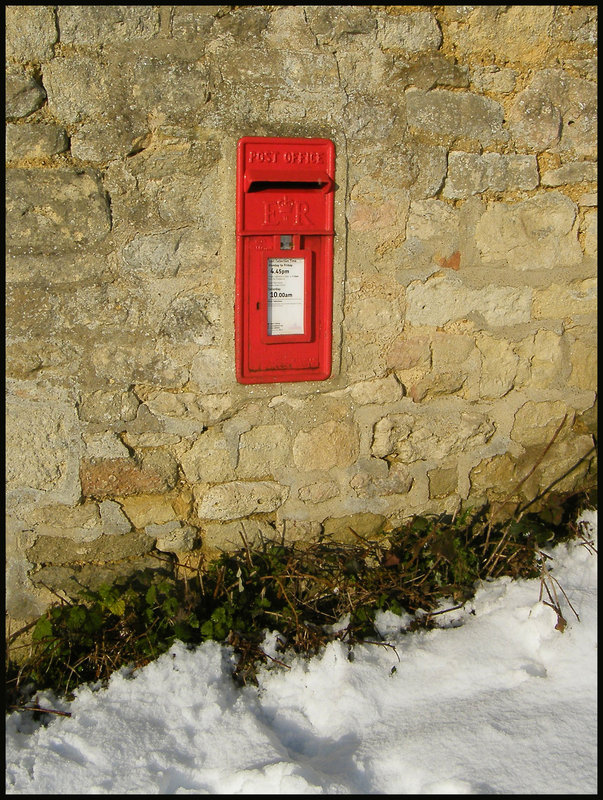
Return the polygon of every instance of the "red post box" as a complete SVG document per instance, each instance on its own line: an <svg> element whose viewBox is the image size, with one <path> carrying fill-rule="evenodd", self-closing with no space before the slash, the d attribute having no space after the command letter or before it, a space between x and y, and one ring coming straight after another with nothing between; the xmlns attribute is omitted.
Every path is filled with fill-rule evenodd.
<svg viewBox="0 0 603 800"><path fill-rule="evenodd" d="M333 142L327 139L244 137L238 142L236 198L237 228L235 315L236 374L239 383L289 382L327 379L331 372L333 269L333 229L335 150Z"/></svg>

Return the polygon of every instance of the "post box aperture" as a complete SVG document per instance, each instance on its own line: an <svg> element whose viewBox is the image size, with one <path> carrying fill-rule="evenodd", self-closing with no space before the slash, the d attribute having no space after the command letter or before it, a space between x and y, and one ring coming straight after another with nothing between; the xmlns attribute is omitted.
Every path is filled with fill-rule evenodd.
<svg viewBox="0 0 603 800"><path fill-rule="evenodd" d="M334 143L326 139L246 137L239 140L237 155L237 230L235 313L235 336L237 380L242 383L255 383L318 380L329 378L331 371L333 271L333 230L335 155Z"/></svg>

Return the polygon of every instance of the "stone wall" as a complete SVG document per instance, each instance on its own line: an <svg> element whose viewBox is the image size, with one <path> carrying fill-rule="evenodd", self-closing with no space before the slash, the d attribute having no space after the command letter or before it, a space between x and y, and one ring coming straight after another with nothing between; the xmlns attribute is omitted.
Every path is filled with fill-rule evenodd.
<svg viewBox="0 0 603 800"><path fill-rule="evenodd" d="M551 485L564 492L592 482L596 378L596 6L84 6L8 6L6 10L7 302L7 612L16 620L29 620L60 594L170 558L190 562L262 536L296 540L318 535L371 535L417 513L450 512L490 500L530 501ZM324 381L240 386L234 371L235 152L243 135L328 137L337 150L333 375Z"/></svg>

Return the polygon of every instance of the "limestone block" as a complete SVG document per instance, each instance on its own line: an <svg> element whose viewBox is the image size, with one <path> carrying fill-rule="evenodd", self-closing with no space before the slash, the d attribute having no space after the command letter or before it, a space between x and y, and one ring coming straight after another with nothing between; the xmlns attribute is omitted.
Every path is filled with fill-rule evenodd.
<svg viewBox="0 0 603 800"><path fill-rule="evenodd" d="M232 397L228 394L207 394L201 395L190 392L178 392L154 391L145 403L154 415L162 418L166 428L172 420L197 421L206 425L214 424L224 418L232 406Z"/></svg>
<svg viewBox="0 0 603 800"><path fill-rule="evenodd" d="M241 434L239 442L239 456L237 468L237 475L242 478L267 478L273 476L290 462L291 454L290 437L287 429L282 425L261 425L255 426L250 430Z"/></svg>
<svg viewBox="0 0 603 800"><path fill-rule="evenodd" d="M516 461L507 453L482 459L470 472L471 497L487 496L491 499L513 498L513 490L528 469L519 473Z"/></svg>
<svg viewBox="0 0 603 800"><path fill-rule="evenodd" d="M518 324L530 321L530 314L532 294L530 289L494 285L478 289L464 286L460 279L447 276L436 276L424 282L412 282L407 289L406 300L406 321L413 325L424 325L441 326L452 320L472 318L493 327Z"/></svg>
<svg viewBox="0 0 603 800"><path fill-rule="evenodd" d="M495 427L485 414L471 411L464 412L448 408L446 413L432 418L421 416L414 417L408 414L388 414L375 424L371 452L378 457L391 456L404 464L420 460L442 459L454 452L465 451L484 444L495 434Z"/></svg>
<svg viewBox="0 0 603 800"><path fill-rule="evenodd" d="M289 489L273 481L230 481L230 482L208 486L204 484L197 485L194 489L197 517L202 520L231 520L245 517L257 513L264 514L274 511L286 501Z"/></svg>
<svg viewBox="0 0 603 800"><path fill-rule="evenodd" d="M151 38L156 35L159 29L159 21L157 8L153 6L67 6L58 6L57 13L61 42L79 45L105 45Z"/></svg>
<svg viewBox="0 0 603 800"><path fill-rule="evenodd" d="M445 139L448 144L460 137L476 140L483 146L504 142L508 139L508 134L503 127L504 112L502 106L492 99L471 93L458 93L442 89L427 91L416 89L409 89L406 93L407 114L409 127L422 134Z"/></svg>
<svg viewBox="0 0 603 800"><path fill-rule="evenodd" d="M52 58L54 51L54 45L58 39L58 33L56 23L54 6L30 6L26 5L12 6L8 5L6 9L5 19L6 27L5 36L6 58L23 62L33 61L38 62Z"/></svg>
<svg viewBox="0 0 603 800"><path fill-rule="evenodd" d="M301 430L295 439L293 446L293 459L296 466L303 471L322 470L327 470L337 467L348 467L356 460L359 445L357 432L354 426L346 422L328 421L308 430Z"/></svg>
<svg viewBox="0 0 603 800"><path fill-rule="evenodd" d="M180 522L168 522L161 524L152 524L146 527L146 533L150 536L156 539L155 545L156 549L162 552L171 552L176 553L189 552L197 546L199 539L198 531L190 525L181 526Z"/></svg>
<svg viewBox="0 0 603 800"><path fill-rule="evenodd" d="M504 155L496 153L487 153L480 155L471 153L451 152L448 158L448 172L443 192L444 197L456 199L487 191L503 191L517 189L532 189L537 187L539 181L536 157L528 155Z"/></svg>
<svg viewBox="0 0 603 800"><path fill-rule="evenodd" d="M508 116L509 126L517 143L541 151L549 148L589 158L597 158L597 91L595 82L574 77L563 69L545 69L537 72L530 85L517 96Z"/></svg>
<svg viewBox="0 0 603 800"><path fill-rule="evenodd" d="M86 446L85 451L86 456L91 459L104 458L119 458L128 457L129 451L120 438L114 433L109 430L104 432L82 432L82 438Z"/></svg>
<svg viewBox="0 0 603 800"><path fill-rule="evenodd" d="M111 93L113 88L107 78L106 70L92 56L77 56L69 58L56 58L44 65L42 72L43 83L48 97L48 106L54 117L61 122L70 124L77 123L89 116L100 115L110 109L116 110L116 96Z"/></svg>
<svg viewBox="0 0 603 800"><path fill-rule="evenodd" d="M309 542L316 541L322 533L322 523L315 521L291 519L286 518L279 521L278 526L282 532L283 539L286 544L292 544L298 542Z"/></svg>
<svg viewBox="0 0 603 800"><path fill-rule="evenodd" d="M505 340L483 334L477 336L476 344L481 354L482 362L479 383L480 398L493 399L503 397L514 387L518 367L519 359L510 342Z"/></svg>
<svg viewBox="0 0 603 800"><path fill-rule="evenodd" d="M215 428L210 428L199 437L190 449L180 457L180 463L186 479L191 483L205 482L212 483L220 483L234 479L234 468L236 464L236 454L232 452L228 440L220 430Z"/></svg>
<svg viewBox="0 0 603 800"><path fill-rule="evenodd" d="M532 312L534 319L563 319L577 315L596 314L597 308L597 281L594 277L580 281L575 281L568 284L552 284L546 288L535 290L533 300L533 308Z"/></svg>
<svg viewBox="0 0 603 800"><path fill-rule="evenodd" d="M466 66L458 64L452 59L438 53L421 55L418 60L408 64L397 63L394 74L395 83L403 87L414 86L420 89L430 90L437 86L442 87L452 87L463 88L469 86L469 71Z"/></svg>
<svg viewBox="0 0 603 800"><path fill-rule="evenodd" d="M26 556L32 564L51 564L58 565L84 561L91 562L113 562L146 554L151 550L154 544L154 539L141 532L134 532L116 536L101 536L89 542L77 542L65 537L47 536L38 537L34 544L26 550Z"/></svg>
<svg viewBox="0 0 603 800"><path fill-rule="evenodd" d="M401 398L403 394L403 387L392 373L391 374L386 377L356 383L350 386L350 395L355 404L359 405L374 404L381 404L395 402Z"/></svg>
<svg viewBox="0 0 603 800"><path fill-rule="evenodd" d="M260 547L263 542L280 541L281 537L277 533L273 525L261 518L219 522L205 522L202 529L202 540L204 550L209 551L233 552L246 546L245 541L249 547Z"/></svg>
<svg viewBox="0 0 603 800"><path fill-rule="evenodd" d="M68 140L65 130L60 126L52 124L24 125L10 124L6 125L6 157L8 161L23 158L43 158L63 152L68 148Z"/></svg>
<svg viewBox="0 0 603 800"><path fill-rule="evenodd" d="M99 390L92 392L82 393L78 406L78 414L80 419L86 422L102 424L112 426L127 421L135 419L140 402L134 393L130 390L118 388L113 390Z"/></svg>
<svg viewBox="0 0 603 800"><path fill-rule="evenodd" d="M590 461L596 456L592 451L593 445L593 437L586 435L570 437L554 444L536 470L535 476L540 490L546 489L554 483L554 492L571 492L580 486L587 474ZM585 461L579 462L584 457Z"/></svg>
<svg viewBox="0 0 603 800"><path fill-rule="evenodd" d="M597 181L597 164L593 162L581 161L583 162L569 162L556 169L552 169L545 172L541 177L541 182L543 186L556 187L566 184L572 184L584 182L593 182Z"/></svg>
<svg viewBox="0 0 603 800"><path fill-rule="evenodd" d="M141 530L153 525L160 526L174 521L177 517L172 504L172 498L168 495L139 494L120 498L121 508L131 522L134 528Z"/></svg>
<svg viewBox="0 0 603 800"><path fill-rule="evenodd" d="M584 240L584 252L585 256L593 259L597 259L598 249L598 213L596 208L585 212L584 219L580 229L583 234Z"/></svg>
<svg viewBox="0 0 603 800"><path fill-rule="evenodd" d="M6 486L8 490L26 488L49 492L48 502L76 503L80 496L77 461L81 450L78 423L74 408L67 393L57 390L20 390L16 387L15 394L9 393L6 402Z"/></svg>
<svg viewBox="0 0 603 800"><path fill-rule="evenodd" d="M570 344L570 351L571 373L568 380L569 386L574 386L580 389L590 390L596 392L598 388L597 372L598 360L598 348L594 341L577 339Z"/></svg>
<svg viewBox="0 0 603 800"><path fill-rule="evenodd" d="M501 68L496 66L476 66L472 68L471 75L472 82L476 90L483 92L488 92L504 94L512 92L515 88L518 74L517 70L506 67Z"/></svg>
<svg viewBox="0 0 603 800"><path fill-rule="evenodd" d="M305 10L307 15L309 26L320 45L328 45L338 43L342 40L364 34L370 34L376 30L376 20L374 12L366 6L308 6Z"/></svg>
<svg viewBox="0 0 603 800"><path fill-rule="evenodd" d="M597 159L597 119L598 101L596 81L578 78L561 69L544 69L536 73L531 85L534 90L548 96L561 113L562 121L560 140L556 149L562 152L593 159Z"/></svg>
<svg viewBox="0 0 603 800"><path fill-rule="evenodd" d="M313 504L323 502L339 495L339 485L333 481L320 481L322 482L313 483L299 488L298 493L300 500Z"/></svg>
<svg viewBox="0 0 603 800"><path fill-rule="evenodd" d="M552 35L564 42L574 42L582 44L595 44L597 40L597 10L595 6L561 6L555 15L552 27Z"/></svg>
<svg viewBox="0 0 603 800"><path fill-rule="evenodd" d="M43 537L59 536L78 541L86 541L94 539L103 534L98 503L86 501L81 504L72 506L57 504L41 507L37 507L28 512L29 521L34 527L36 535Z"/></svg>
<svg viewBox="0 0 603 800"><path fill-rule="evenodd" d="M512 439L525 447L533 445L547 445L550 441L566 415L564 426L566 432L570 429L574 419L574 412L561 401L528 401L519 408L515 415L515 419L511 434ZM563 432L559 435L564 438Z"/></svg>
<svg viewBox="0 0 603 800"><path fill-rule="evenodd" d="M323 524L324 536L330 538L335 541L347 543L358 543L358 536L365 538L377 538L382 531L386 518L382 515L369 512L361 512L337 518L329 518Z"/></svg>
<svg viewBox="0 0 603 800"><path fill-rule="evenodd" d="M104 459L97 462L84 460L80 467L80 476L83 496L97 498L124 497L135 494L162 493L174 487L177 474L173 460L167 453L151 453L138 463L132 459Z"/></svg>
<svg viewBox="0 0 603 800"><path fill-rule="evenodd" d="M562 125L562 117L560 111L546 94L530 86L517 95L508 115L508 125L517 144L524 145L536 151L541 152L554 145L559 141Z"/></svg>
<svg viewBox="0 0 603 800"><path fill-rule="evenodd" d="M99 503L99 510L103 535L112 535L129 533L132 529L130 522L124 514L119 504L111 500L104 500Z"/></svg>
<svg viewBox="0 0 603 800"><path fill-rule="evenodd" d="M172 14L171 24L172 36L174 39L186 41L196 41L200 40L205 43L206 38L214 23L214 16L223 6L206 6L202 5L190 6L189 5L183 6L178 5L171 8Z"/></svg>
<svg viewBox="0 0 603 800"><path fill-rule="evenodd" d="M35 78L25 72L16 72L11 70L6 72L5 83L5 114L7 119L25 118L41 107L46 98L46 91Z"/></svg>
<svg viewBox="0 0 603 800"><path fill-rule="evenodd" d="M430 11L417 11L402 15L384 15L378 18L377 40L383 49L397 52L416 53L428 50L437 50L442 42L442 33L436 18Z"/></svg>
<svg viewBox="0 0 603 800"><path fill-rule="evenodd" d="M357 496L365 498L379 496L403 495L408 493L412 487L414 480L412 475L404 464L394 462L387 465L387 472L383 475L378 475L365 471L357 473L350 481L350 485Z"/></svg>
<svg viewBox="0 0 603 800"><path fill-rule="evenodd" d="M555 388L564 386L567 376L568 366L568 353L564 338L553 331L545 330L539 330L533 338L533 345L528 356L530 365L530 378L526 385L537 388Z"/></svg>
<svg viewBox="0 0 603 800"><path fill-rule="evenodd" d="M421 143L414 151L414 157L418 169L418 173L410 188L410 195L412 199L421 199L433 197L438 193L442 186L445 178L447 167L447 149L436 145L432 146Z"/></svg>
<svg viewBox="0 0 603 800"><path fill-rule="evenodd" d="M83 122L70 138L72 156L83 161L104 163L120 157L130 156L148 140L148 128L145 120L140 119L134 114L127 116L114 112L108 117L104 112L100 119Z"/></svg>
<svg viewBox="0 0 603 800"><path fill-rule="evenodd" d="M458 486L458 480L457 467L442 467L428 471L429 485L429 497L432 499L448 496L457 492Z"/></svg>
<svg viewBox="0 0 603 800"><path fill-rule="evenodd" d="M547 58L551 44L550 31L555 12L555 6L530 6L528 14L524 5L489 5L484 4L475 6L445 6L445 13L453 18L447 33L453 39L457 56L461 61L489 63L502 63L517 62L518 66L539 65Z"/></svg>
<svg viewBox="0 0 603 800"><path fill-rule="evenodd" d="M10 251L16 253L55 253L59 251L72 251L81 246L97 244L107 236L111 227L111 220L106 196L98 176L89 171L80 171L60 168L51 170L11 169L7 174L7 244Z"/></svg>
<svg viewBox="0 0 603 800"><path fill-rule="evenodd" d="M574 266L582 261L582 251L579 244L575 226L577 207L569 197L557 192L550 192L538 195L516 204L492 203L476 225L475 240L484 263L524 270Z"/></svg>
<svg viewBox="0 0 603 800"><path fill-rule="evenodd" d="M404 333L396 338L387 351L387 358L386 363L388 367L398 370L408 370L417 367L421 367L428 368L431 364L431 347L429 338L422 336L413 336L408 333Z"/></svg>

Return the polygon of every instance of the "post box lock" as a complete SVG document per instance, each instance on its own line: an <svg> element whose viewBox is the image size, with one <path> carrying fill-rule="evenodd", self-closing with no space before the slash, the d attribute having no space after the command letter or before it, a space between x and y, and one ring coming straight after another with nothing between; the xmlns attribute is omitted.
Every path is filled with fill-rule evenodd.
<svg viewBox="0 0 603 800"><path fill-rule="evenodd" d="M236 231L235 343L237 380L242 383L256 383L319 380L329 378L331 371L333 273L333 230L335 151L333 142L326 139L244 137L238 142L236 197L237 226Z"/></svg>

